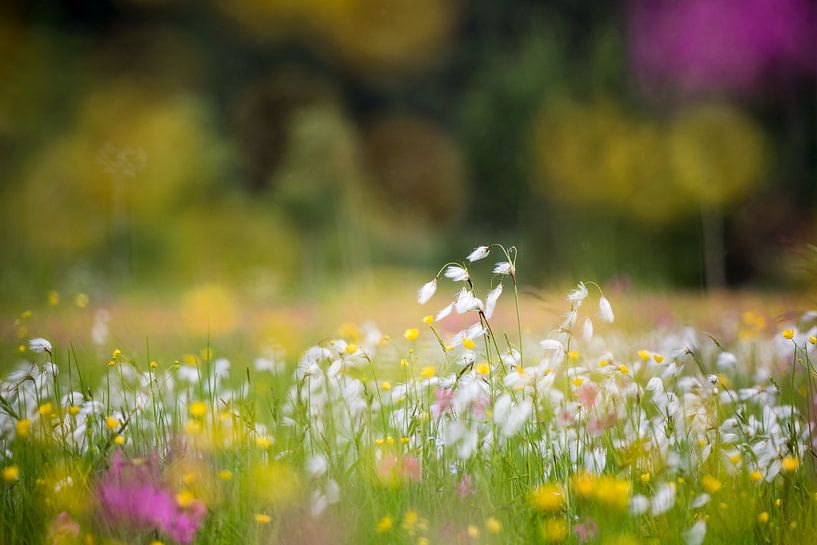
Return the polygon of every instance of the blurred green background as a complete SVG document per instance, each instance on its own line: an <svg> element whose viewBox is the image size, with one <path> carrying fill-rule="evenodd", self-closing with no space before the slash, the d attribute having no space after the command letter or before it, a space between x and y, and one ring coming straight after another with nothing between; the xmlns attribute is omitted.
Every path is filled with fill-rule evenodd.
<svg viewBox="0 0 817 545"><path fill-rule="evenodd" d="M259 301L322 295L339 285L383 283L406 274L429 276L434 267L480 243L498 241L520 245L520 267L528 284L591 278L620 285L684 288L742 286L789 288L811 281L817 198L817 93L815 89L814 2L803 0L590 1L300 0L5 0L0 11L0 304L11 306L42 299L47 291L90 294L93 301L119 293L170 293L200 285L187 298L219 299L207 286L228 286Z"/></svg>

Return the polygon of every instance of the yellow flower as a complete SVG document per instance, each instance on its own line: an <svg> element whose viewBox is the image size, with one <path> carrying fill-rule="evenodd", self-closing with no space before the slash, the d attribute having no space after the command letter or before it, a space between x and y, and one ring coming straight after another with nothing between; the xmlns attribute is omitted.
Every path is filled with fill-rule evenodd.
<svg viewBox="0 0 817 545"><path fill-rule="evenodd" d="M80 412L80 407L76 405L71 405L68 410L69 415L75 416L76 415Z"/></svg>
<svg viewBox="0 0 817 545"><path fill-rule="evenodd" d="M106 419L106 425L109 429L113 431L119 428L120 424L118 419L116 417L112 416L108 416Z"/></svg>
<svg viewBox="0 0 817 545"><path fill-rule="evenodd" d="M391 515L386 515L377 523L376 528L377 532L382 533L388 532L393 526L393 519Z"/></svg>
<svg viewBox="0 0 817 545"><path fill-rule="evenodd" d="M641 473L640 478L641 482L647 483L650 482L651 478L651 476L649 472L646 472L642 474Z"/></svg>
<svg viewBox="0 0 817 545"><path fill-rule="evenodd" d="M156 540L154 540L150 542L150 545L164 545L163 542ZM87 539L86 538L86 543L90 543L91 542Z"/></svg>
<svg viewBox="0 0 817 545"><path fill-rule="evenodd" d="M18 465L12 465L3 468L2 473L3 480L8 482L15 481L19 480L19 473L20 473Z"/></svg>
<svg viewBox="0 0 817 545"><path fill-rule="evenodd" d="M785 456L782 461L782 466L783 470L789 472L797 470L799 466L799 460L791 456Z"/></svg>
<svg viewBox="0 0 817 545"><path fill-rule="evenodd" d="M192 503L195 499L193 493L188 490L183 490L176 494L176 501L180 507L186 507Z"/></svg>
<svg viewBox="0 0 817 545"><path fill-rule="evenodd" d="M223 481L227 481L232 480L233 476L233 474L230 470L226 469L222 469L224 470L219 471L217 475L218 479Z"/></svg>
<svg viewBox="0 0 817 545"><path fill-rule="evenodd" d="M42 416L47 416L52 413L53 409L53 405L49 402L47 402L39 406L38 410L39 414L44 415Z"/></svg>
<svg viewBox="0 0 817 545"><path fill-rule="evenodd" d="M467 528L467 533L470 538L475 540L479 538L480 534L480 531L478 527L474 525L468 525Z"/></svg>
<svg viewBox="0 0 817 545"><path fill-rule="evenodd" d="M661 363L663 362L665 358L663 355L659 354L655 354L654 353L653 358L656 363Z"/></svg>
<svg viewBox="0 0 817 545"><path fill-rule="evenodd" d="M121 356L122 353L120 349L116 348L112 353L112 357L115 358L117 358Z"/></svg>
<svg viewBox="0 0 817 545"><path fill-rule="evenodd" d="M386 439L386 444L388 445L392 445L394 444L394 440L392 436L387 436Z"/></svg>
<svg viewBox="0 0 817 545"><path fill-rule="evenodd" d="M490 367L487 362L483 362L479 364L478 364L475 369L476 373L483 376L489 375L491 370Z"/></svg>
<svg viewBox="0 0 817 545"><path fill-rule="evenodd" d="M412 529L419 519L418 513L414 510L409 510L404 514L402 526L406 529Z"/></svg>
<svg viewBox="0 0 817 545"><path fill-rule="evenodd" d="M124 445L126 441L124 437L121 435L117 435L114 439L114 443L119 446Z"/></svg>
<svg viewBox="0 0 817 545"><path fill-rule="evenodd" d="M710 494L714 494L720 491L722 487L722 485L720 481L714 477L709 475L705 475L702 480L702 485L705 491Z"/></svg>
<svg viewBox="0 0 817 545"><path fill-rule="evenodd" d="M386 381L384 381L381 383L381 387L384 391L388 391L391 390L392 386L390 382Z"/></svg>
<svg viewBox="0 0 817 545"><path fill-rule="evenodd" d="M782 336L786 339L791 339L793 338L795 333L794 329L790 328L788 329L787 329L782 332Z"/></svg>
<svg viewBox="0 0 817 545"><path fill-rule="evenodd" d="M426 366L421 369L420 374L423 378L430 378L435 376L436 372L435 368L431 366Z"/></svg>
<svg viewBox="0 0 817 545"><path fill-rule="evenodd" d="M587 472L574 475L573 480L573 486L576 494L582 497L588 497L592 494L595 487L595 477Z"/></svg>
<svg viewBox="0 0 817 545"><path fill-rule="evenodd" d="M729 459L731 463L736 465L742 460L742 456L739 452L730 456Z"/></svg>
<svg viewBox="0 0 817 545"><path fill-rule="evenodd" d="M632 489L632 483L628 480L621 480L608 476L603 476L598 479L595 496L600 502L617 509L622 510L628 508Z"/></svg>
<svg viewBox="0 0 817 545"><path fill-rule="evenodd" d="M207 412L207 405L202 401L194 401L189 407L190 414L194 417L203 417Z"/></svg>
<svg viewBox="0 0 817 545"><path fill-rule="evenodd" d="M48 292L48 297L47 295L49 307L50 306L55 306L59 304L60 300L60 296L58 292L54 290L52 290Z"/></svg>
<svg viewBox="0 0 817 545"><path fill-rule="evenodd" d="M85 308L89 302L89 298L87 294L81 292L74 295L74 304L79 308Z"/></svg>
<svg viewBox="0 0 817 545"><path fill-rule="evenodd" d="M770 516L768 512L764 511L759 514L757 518L759 523L762 524L766 524L769 520Z"/></svg>
<svg viewBox="0 0 817 545"><path fill-rule="evenodd" d="M16 422L16 432L19 437L27 437L29 434L32 422L28 419L22 419Z"/></svg>
<svg viewBox="0 0 817 545"><path fill-rule="evenodd" d="M817 336L810 336L808 340L810 344L814 345L817 344Z"/></svg>
<svg viewBox="0 0 817 545"><path fill-rule="evenodd" d="M256 513L254 516L254 520L259 524L264 525L268 524L271 522L271 518L269 515L260 513Z"/></svg>
<svg viewBox="0 0 817 545"><path fill-rule="evenodd" d="M580 353L576 351L571 351L567 353L567 355L570 361L574 363L580 358Z"/></svg>
<svg viewBox="0 0 817 545"><path fill-rule="evenodd" d="M629 374L629 368L625 365L623 364L618 367L619 372L626 375Z"/></svg>
<svg viewBox="0 0 817 545"><path fill-rule="evenodd" d="M751 480L755 482L760 482L763 478L763 476L761 472L757 470L753 470L749 475Z"/></svg>
<svg viewBox="0 0 817 545"><path fill-rule="evenodd" d="M355 353L357 350L357 345L352 343L350 343L346 345L345 352L350 355Z"/></svg>
<svg viewBox="0 0 817 545"><path fill-rule="evenodd" d="M432 315L427 315L422 318L422 322L429 325L433 323L434 319Z"/></svg>
<svg viewBox="0 0 817 545"><path fill-rule="evenodd" d="M471 350L475 348L475 342L471 339L470 339L463 337L462 342L465 349Z"/></svg>
<svg viewBox="0 0 817 545"><path fill-rule="evenodd" d="M638 355L641 360L645 362L649 360L650 356L650 352L646 350L638 350Z"/></svg>
<svg viewBox="0 0 817 545"><path fill-rule="evenodd" d="M542 535L547 542L561 542L565 540L568 534L568 524L562 519L547 519L542 526Z"/></svg>
<svg viewBox="0 0 817 545"><path fill-rule="evenodd" d="M492 534L497 535L501 532L502 527L500 521L492 516L487 518L485 522L485 527L488 532Z"/></svg>
<svg viewBox="0 0 817 545"><path fill-rule="evenodd" d="M151 361L150 364L150 368L152 369L156 369L158 367L158 363L155 361Z"/></svg>
<svg viewBox="0 0 817 545"><path fill-rule="evenodd" d="M417 328L408 328L410 329L406 329L404 333L404 337L408 340L412 341L416 339L419 335L419 329Z"/></svg>
<svg viewBox="0 0 817 545"><path fill-rule="evenodd" d="M535 510L545 512L557 511L562 509L565 501L563 492L560 486L553 484L547 484L537 488L530 493L529 501L531 505Z"/></svg>
<svg viewBox="0 0 817 545"><path fill-rule="evenodd" d="M266 436L260 436L256 437L256 445L261 448L265 449L269 448L272 444L272 440L270 437Z"/></svg>
<svg viewBox="0 0 817 545"><path fill-rule="evenodd" d="M198 422L191 420L186 423L185 427L185 431L190 435L198 435L201 431L201 426Z"/></svg>
<svg viewBox="0 0 817 545"><path fill-rule="evenodd" d="M582 385L585 379L583 377L577 376L571 382L574 386L578 387Z"/></svg>

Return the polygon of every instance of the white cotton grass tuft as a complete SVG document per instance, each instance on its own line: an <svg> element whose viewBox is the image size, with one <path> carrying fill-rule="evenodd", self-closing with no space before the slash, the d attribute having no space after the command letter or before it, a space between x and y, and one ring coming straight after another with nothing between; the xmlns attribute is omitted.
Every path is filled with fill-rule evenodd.
<svg viewBox="0 0 817 545"><path fill-rule="evenodd" d="M490 246L478 246L468 255L466 259L470 262L475 262L484 259L489 255L490 251Z"/></svg>
<svg viewBox="0 0 817 545"><path fill-rule="evenodd" d="M484 314L487 319L491 318L495 309L498 300L502 293L503 289L503 285L501 283L493 289L488 293L486 297Z"/></svg>
<svg viewBox="0 0 817 545"><path fill-rule="evenodd" d="M660 486L650 503L650 511L652 516L655 517L664 513L671 509L675 505L676 489L672 483L665 483Z"/></svg>
<svg viewBox="0 0 817 545"><path fill-rule="evenodd" d="M464 267L457 265L451 265L446 268L444 275L445 277L454 281L468 281L470 277L468 271Z"/></svg>
<svg viewBox="0 0 817 545"><path fill-rule="evenodd" d="M599 301L599 313L602 320L608 323L612 323L614 320L614 315L610 304L606 297L602 295Z"/></svg>
<svg viewBox="0 0 817 545"><path fill-rule="evenodd" d="M705 537L707 528L705 520L698 520L691 528L684 532L684 537L687 545L701 545Z"/></svg>
<svg viewBox="0 0 817 545"><path fill-rule="evenodd" d="M29 342L29 350L36 353L40 353L47 352L50 354L52 350L52 345L48 340L44 338L39 337L37 338L32 338Z"/></svg>
<svg viewBox="0 0 817 545"><path fill-rule="evenodd" d="M496 262L493 272L495 274L508 275L515 276L515 268L513 264L507 261L501 262Z"/></svg>
<svg viewBox="0 0 817 545"><path fill-rule="evenodd" d="M454 304L454 307L458 314L463 314L470 311L483 309L483 303L472 294L474 293L463 288L458 294Z"/></svg>
<svg viewBox="0 0 817 545"><path fill-rule="evenodd" d="M577 287L573 290L569 292L567 297L568 301L572 303L576 303L580 304L588 295L588 291L584 283L580 282Z"/></svg>
<svg viewBox="0 0 817 545"><path fill-rule="evenodd" d="M441 321L451 314L455 306L453 302L441 310L437 314L434 319L437 322Z"/></svg>
<svg viewBox="0 0 817 545"><path fill-rule="evenodd" d="M585 341L589 341L592 339L594 331L592 321L589 317L584 320L582 331L582 336Z"/></svg>
<svg viewBox="0 0 817 545"><path fill-rule="evenodd" d="M418 303L422 305L429 301L436 291L437 285L437 278L434 278L433 280L426 283L418 290L417 295L417 299Z"/></svg>

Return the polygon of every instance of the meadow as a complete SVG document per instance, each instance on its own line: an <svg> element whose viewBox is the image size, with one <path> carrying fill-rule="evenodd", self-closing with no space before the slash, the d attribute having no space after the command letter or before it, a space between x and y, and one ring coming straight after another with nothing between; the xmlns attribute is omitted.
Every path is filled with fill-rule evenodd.
<svg viewBox="0 0 817 545"><path fill-rule="evenodd" d="M240 331L232 343L219 343L217 334L227 318L242 327L241 312L219 303L198 332L199 345L161 340L167 321L141 316L164 348L117 346L106 332L118 314L84 319L95 346L85 350L65 336L65 316L45 321L22 311L4 336L0 406L0 542L4 544L412 544L665 544L806 543L817 534L817 483L815 479L815 356L817 312L781 313L803 301L762 302L769 307L742 311L717 302L695 310L702 328L641 315L638 305L616 302L615 291L585 280L550 303L544 319L520 287L516 248L492 245L476 247L467 257L430 272L427 282L376 302L386 315L384 329L364 319L366 306L358 301L351 321L302 342L316 328L309 313L299 322L280 316L273 320L286 334L263 347L243 345ZM193 303L188 314L206 313ZM60 331L58 343L46 328Z"/></svg>

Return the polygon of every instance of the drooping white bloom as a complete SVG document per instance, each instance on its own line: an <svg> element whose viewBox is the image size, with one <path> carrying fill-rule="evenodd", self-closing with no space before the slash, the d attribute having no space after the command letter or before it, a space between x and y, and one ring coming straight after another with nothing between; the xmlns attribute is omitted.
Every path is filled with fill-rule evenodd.
<svg viewBox="0 0 817 545"><path fill-rule="evenodd" d="M305 465L308 475L314 479L322 476L328 470L329 466L327 458L321 454L317 454L308 458Z"/></svg>
<svg viewBox="0 0 817 545"><path fill-rule="evenodd" d="M469 275L468 271L464 268L460 266L456 265L451 265L447 267L444 273L444 276L454 281L466 281L469 279Z"/></svg>
<svg viewBox="0 0 817 545"><path fill-rule="evenodd" d="M503 285L501 283L489 292L486 298L485 305L485 309L484 314L489 320L492 316L498 299L502 293L503 289Z"/></svg>
<svg viewBox="0 0 817 545"><path fill-rule="evenodd" d="M695 498L691 504L692 509L697 509L702 507L708 503L711 499L711 495L704 493Z"/></svg>
<svg viewBox="0 0 817 545"><path fill-rule="evenodd" d="M426 283L418 290L417 295L417 299L418 303L422 305L429 301L434 294L436 290L437 286L437 278L434 278L433 280Z"/></svg>
<svg viewBox="0 0 817 545"><path fill-rule="evenodd" d="M699 520L688 530L684 534L687 545L701 545L706 535L706 522L703 520Z"/></svg>
<svg viewBox="0 0 817 545"><path fill-rule="evenodd" d="M462 314L473 310L482 309L483 305L481 301L474 296L472 292L463 288L459 293L455 301L454 306L457 313Z"/></svg>
<svg viewBox="0 0 817 545"><path fill-rule="evenodd" d="M614 315L610 304L606 297L601 296L599 303L599 311L601 319L606 322L611 323L614 321Z"/></svg>
<svg viewBox="0 0 817 545"><path fill-rule="evenodd" d="M454 309L454 303L451 303L440 311L435 317L435 321L438 322L442 320L448 316Z"/></svg>
<svg viewBox="0 0 817 545"><path fill-rule="evenodd" d="M484 259L489 255L490 249L488 246L479 246L474 249L467 257L468 262L473 262Z"/></svg>
<svg viewBox="0 0 817 545"><path fill-rule="evenodd" d="M33 352L40 353L46 352L51 353L52 350L52 346L50 342L44 338L34 338L29 341L29 350Z"/></svg>
<svg viewBox="0 0 817 545"><path fill-rule="evenodd" d="M573 303L580 303L588 296L588 291L586 287L583 282L580 282L577 287L577 288L568 293L567 300Z"/></svg>
<svg viewBox="0 0 817 545"><path fill-rule="evenodd" d="M675 503L676 490L672 483L663 483L651 500L651 515L654 517L661 515L673 507Z"/></svg>
<svg viewBox="0 0 817 545"><path fill-rule="evenodd" d="M569 311L565 316L560 326L561 330L571 330L575 324L577 317L577 312L575 308Z"/></svg>
<svg viewBox="0 0 817 545"><path fill-rule="evenodd" d="M722 352L717 356L716 364L719 370L724 371L734 369L737 363L737 359L735 355L730 352Z"/></svg>
<svg viewBox="0 0 817 545"><path fill-rule="evenodd" d="M647 497L639 494L632 497L630 501L630 511L631 515L636 516L643 514L648 508L650 503Z"/></svg>
<svg viewBox="0 0 817 545"><path fill-rule="evenodd" d="M583 331L582 336L585 341L590 341L593 336L593 324L590 318L586 318L583 324Z"/></svg>
<svg viewBox="0 0 817 545"><path fill-rule="evenodd" d="M497 262L493 271L494 274L511 275L515 275L515 268L512 263L506 261L501 262Z"/></svg>

